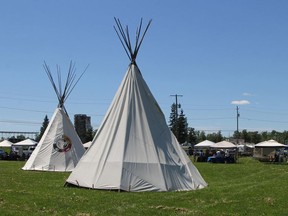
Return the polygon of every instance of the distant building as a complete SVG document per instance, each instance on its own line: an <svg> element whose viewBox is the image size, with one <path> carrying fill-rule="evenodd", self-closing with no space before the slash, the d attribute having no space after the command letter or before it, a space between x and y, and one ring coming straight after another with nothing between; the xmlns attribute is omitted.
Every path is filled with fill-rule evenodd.
<svg viewBox="0 0 288 216"><path fill-rule="evenodd" d="M76 131L82 142L83 143L90 141L91 140L87 140L87 134L92 130L91 121L91 117L84 114L75 114L74 117L74 126Z"/></svg>

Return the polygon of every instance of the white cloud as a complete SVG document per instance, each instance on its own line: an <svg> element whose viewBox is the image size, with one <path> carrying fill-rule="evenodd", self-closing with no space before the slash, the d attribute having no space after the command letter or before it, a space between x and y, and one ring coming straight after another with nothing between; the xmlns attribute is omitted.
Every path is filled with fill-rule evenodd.
<svg viewBox="0 0 288 216"><path fill-rule="evenodd" d="M251 103L247 100L234 100L236 101L232 101L231 104L238 105L246 105Z"/></svg>
<svg viewBox="0 0 288 216"><path fill-rule="evenodd" d="M255 96L251 93L245 92L241 95L246 96Z"/></svg>

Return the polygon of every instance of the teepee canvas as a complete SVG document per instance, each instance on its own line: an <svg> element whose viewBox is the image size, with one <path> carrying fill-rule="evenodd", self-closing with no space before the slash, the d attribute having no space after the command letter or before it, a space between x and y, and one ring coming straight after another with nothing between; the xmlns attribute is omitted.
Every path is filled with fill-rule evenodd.
<svg viewBox="0 0 288 216"><path fill-rule="evenodd" d="M127 52L131 61L125 76L115 96L105 117L94 138L90 147L86 152L70 175L66 182L77 186L95 189L120 190L137 192L148 191L174 191L193 190L203 188L208 184L203 179L198 171L179 144L167 125L165 119L164 115L143 78L135 61L138 50L151 21L150 21L140 39L140 30L137 31L135 51L132 51L127 30L126 36L118 19L116 22L122 38L121 42L127 46Z"/></svg>
<svg viewBox="0 0 288 216"><path fill-rule="evenodd" d="M58 74L58 79L59 87L57 88L54 81L51 73L49 68L45 63L44 66L45 70L50 80L57 95L59 102L58 106L55 111L40 141L28 160L25 165L22 169L25 170L56 171L72 171L82 156L84 154L85 150L81 141L75 130L73 125L69 118L65 108L64 103L67 98L79 80L80 78L74 83L75 77L75 69L73 64L71 62L66 82L62 93L61 76L60 69L57 70Z"/></svg>

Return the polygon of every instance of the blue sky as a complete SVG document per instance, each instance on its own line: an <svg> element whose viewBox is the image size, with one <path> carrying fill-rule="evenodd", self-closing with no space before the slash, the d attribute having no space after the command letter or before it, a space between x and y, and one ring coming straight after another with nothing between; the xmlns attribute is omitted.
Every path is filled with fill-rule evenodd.
<svg viewBox="0 0 288 216"><path fill-rule="evenodd" d="M190 126L198 130L204 130L208 133L221 130L224 135L231 136L236 129L236 105L240 110L239 129L253 131L288 130L288 99L287 95L288 65L288 30L287 26L288 14L288 1L284 0L217 0L187 0L177 1L167 0L163 1L113 0L102 1L84 0L49 0L10 0L0 2L0 72L1 76L0 93L0 131L39 131L45 115L50 118L57 105L56 96L42 66L44 59L55 73L57 63L65 73L70 61L75 61L77 70L79 76L89 63L89 68L66 102L66 107L72 120L75 113L91 115L94 130L99 126L116 92L127 69L129 61L113 28L115 17L119 18L123 24L128 25L133 35L142 16L145 24L151 19L153 20L138 55L137 62L146 81L168 120L174 98L169 95L177 94L184 95L177 99L181 104Z"/></svg>

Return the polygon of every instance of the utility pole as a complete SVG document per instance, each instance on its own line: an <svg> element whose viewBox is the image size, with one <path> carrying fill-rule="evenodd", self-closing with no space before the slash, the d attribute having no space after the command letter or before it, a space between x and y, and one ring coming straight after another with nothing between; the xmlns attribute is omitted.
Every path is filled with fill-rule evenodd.
<svg viewBox="0 0 288 216"><path fill-rule="evenodd" d="M182 107L179 105L178 104L178 97L183 97L183 95L180 95L177 94L173 95L169 95L175 97L176 103L176 107L175 111L176 119L178 119L178 108Z"/></svg>
<svg viewBox="0 0 288 216"><path fill-rule="evenodd" d="M239 133L239 119L240 115L239 111L239 107L237 105L236 109L237 115L237 143L238 145Z"/></svg>

